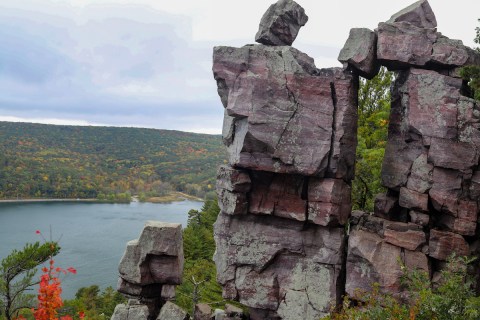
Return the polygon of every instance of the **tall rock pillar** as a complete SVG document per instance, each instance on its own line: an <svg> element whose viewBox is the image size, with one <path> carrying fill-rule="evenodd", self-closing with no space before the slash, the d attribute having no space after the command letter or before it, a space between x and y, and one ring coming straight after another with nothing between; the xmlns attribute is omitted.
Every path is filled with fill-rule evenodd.
<svg viewBox="0 0 480 320"><path fill-rule="evenodd" d="M223 297L236 300L249 307L252 319L317 319L328 312L344 293L345 233L344 226L351 213L351 181L354 175L355 150L356 146L358 76L341 68L317 69L311 57L290 46L300 29L308 20L302 8L292 0L280 0L269 8L263 17L256 38L259 44L240 47L215 47L213 55L213 71L221 100L225 109L223 140L228 152L228 165L222 166L218 171L217 190L221 212L215 225L215 238L217 249L214 259L217 267L218 281L223 285Z"/></svg>

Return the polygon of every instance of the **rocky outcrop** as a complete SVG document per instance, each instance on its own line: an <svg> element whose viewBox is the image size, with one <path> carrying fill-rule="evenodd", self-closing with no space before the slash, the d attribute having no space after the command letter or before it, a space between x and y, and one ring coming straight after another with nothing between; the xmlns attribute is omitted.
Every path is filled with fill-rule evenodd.
<svg viewBox="0 0 480 320"><path fill-rule="evenodd" d="M183 253L183 245L181 225L154 221L147 221L139 239L128 242L126 250L119 264L119 278L117 290L128 297L132 298L127 305L117 305L111 320L137 320L142 319L149 320L156 319L163 304L162 312L170 314L178 313L171 303L164 303L175 298L175 286L181 283L182 279L184 258ZM163 317L158 319L186 319L186 313L182 311L185 315L181 317Z"/></svg>
<svg viewBox="0 0 480 320"><path fill-rule="evenodd" d="M477 184L473 174L478 171L480 151L479 104L467 95L464 81L457 76L456 68L471 64L480 64L480 54L465 46L458 40L451 40L437 32L435 17L427 1L422 0L396 14L388 21L378 25L376 57L381 64L398 73L392 88L392 100L388 140L382 170L382 184L389 189L386 194L380 195L376 198L374 217L363 216L355 225L349 239L347 261L346 292L353 296L356 290L367 291L373 282L379 282L381 290L402 298L399 264L393 261L400 260L408 267L415 267L427 271L433 276L452 253L468 256L477 232L478 201ZM350 62L349 67L361 74L358 66Z"/></svg>
<svg viewBox="0 0 480 320"><path fill-rule="evenodd" d="M240 48L215 47L213 70L221 100L225 108L223 139L228 151L229 163L218 170L217 191L221 212L215 224L217 279L223 286L224 298L234 299L249 307L251 319L317 319L327 313L343 292L345 236L344 226L351 212L351 184L355 159L357 115L357 95L358 77L341 68L318 69L309 56L289 46L292 41L274 42L259 41L264 45L248 45ZM289 24L283 30L295 29L302 23L292 22L284 17L302 16L303 10L294 1L280 1L269 9L262 20L261 29L263 34L276 34L279 23L267 24L273 11L287 3L296 13L281 14L281 24Z"/></svg>
<svg viewBox="0 0 480 320"><path fill-rule="evenodd" d="M217 189L221 211L215 226L217 276L225 298L237 300L249 307L251 319L317 319L328 312L344 293L362 299L358 292L370 290L373 283L379 283L381 292L389 293L400 299L406 298L400 285L401 261L407 268L418 268L433 275L452 252L466 256L477 231L478 202L480 195L480 135L478 128L480 109L477 103L466 95L465 84L458 76L458 68L470 64L480 64L480 55L457 40L451 40L437 32L435 16L427 0L419 1L396 14L373 30L354 28L339 56L344 68L318 69L309 56L290 46L300 28L306 21L303 10L294 1L281 1L270 7L262 20L257 38L261 45L248 45L240 48L216 47L213 54L213 71L224 112L223 140L228 152L228 164L218 170ZM358 76L373 78L381 65L398 72L392 90L392 104L388 139L382 171L382 183L389 190L376 198L373 216L362 212L351 213L351 181L354 177L357 114ZM350 220L351 230L348 240L343 226Z"/></svg>

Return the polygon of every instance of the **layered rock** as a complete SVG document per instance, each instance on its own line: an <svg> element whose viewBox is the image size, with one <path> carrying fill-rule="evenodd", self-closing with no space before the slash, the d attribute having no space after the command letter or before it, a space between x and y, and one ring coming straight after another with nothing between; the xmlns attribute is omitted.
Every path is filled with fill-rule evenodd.
<svg viewBox="0 0 480 320"><path fill-rule="evenodd" d="M112 318L116 320L132 320L143 319L147 320L156 319L161 307L168 301L175 299L175 286L181 283L182 279L184 258L183 251L182 229L180 224L147 221L139 238L128 242L125 252L119 264L119 278L117 290L130 298L128 305L118 305ZM168 311L173 308L167 306ZM186 312L184 318L177 318L182 320L186 317ZM167 317L162 319L175 319Z"/></svg>
<svg viewBox="0 0 480 320"><path fill-rule="evenodd" d="M268 45L248 45L240 48L215 47L213 58L213 70L221 100L225 108L223 139L229 154L229 163L218 170L217 191L221 212L215 224L217 279L222 285L224 298L234 299L249 307L251 319L317 319L326 314L341 297L343 290L345 235L344 226L351 212L351 180L354 174L356 139L358 78L348 70L340 68L318 69L309 56L289 46L292 41L270 42L263 37L261 43ZM260 33L271 36L279 33L278 25L289 24L283 30L296 30L304 10L291 1L280 1L269 9L262 20ZM272 13L287 3L295 10L279 14L275 23L270 23Z"/></svg>
<svg viewBox="0 0 480 320"><path fill-rule="evenodd" d="M381 290L402 298L403 294L400 285L401 267L395 260L401 260L407 267L418 268L436 274L440 265L454 253L461 256L470 254L470 245L477 234L478 201L479 197L477 178L474 173L478 170L480 151L480 132L478 128L480 113L478 102L466 96L465 83L458 75L457 68L471 64L480 64L480 55L457 40L451 40L437 32L435 17L427 1L422 0L397 13L388 21L380 24L375 31L377 35L376 58L381 65L398 72L392 88L392 99L388 138L382 170L382 183L388 190L386 194L379 195L375 201L374 217L363 216L355 221L349 240L347 260L346 292L352 295L357 291L370 290L372 282L379 282ZM359 75L364 71L352 61L344 61ZM359 54L364 54L365 48L359 48Z"/></svg>
<svg viewBox="0 0 480 320"><path fill-rule="evenodd" d="M477 234L478 202L480 195L480 130L480 109L478 103L466 95L465 84L458 76L458 68L470 64L480 64L480 55L457 40L449 39L436 31L436 19L427 0L418 1L380 24L375 31L362 28L354 28L339 56L344 68L317 69L309 56L291 47L299 29L306 21L303 10L292 1L281 0L272 6L262 19L257 39L262 44L240 47L215 47L213 57L213 71L224 110L223 140L228 152L228 164L219 169L217 190L221 212L215 225L217 275L225 298L237 300L249 307L252 319L317 319L328 312L345 292L362 300L358 292L370 290L373 283L379 283L381 292L392 294L400 299L406 298L399 283L402 273L400 261L408 268L423 270L433 275L453 251L459 255L469 255L471 242ZM388 139L382 171L382 182L388 192L377 197L373 216L359 212L351 213L351 181L354 177L357 117L358 76L373 78L381 65L396 71L397 76L392 88L392 101ZM348 248L344 226L350 218L351 227Z"/></svg>

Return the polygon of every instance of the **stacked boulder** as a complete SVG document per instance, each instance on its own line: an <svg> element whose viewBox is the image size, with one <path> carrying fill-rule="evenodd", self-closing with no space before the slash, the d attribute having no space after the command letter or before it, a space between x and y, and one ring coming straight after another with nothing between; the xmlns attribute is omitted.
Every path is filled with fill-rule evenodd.
<svg viewBox="0 0 480 320"><path fill-rule="evenodd" d="M171 303L165 303L175 298L175 286L181 284L182 279L184 258L183 253L182 229L180 224L148 221L138 239L128 242L127 247L119 266L120 275L117 290L130 298L128 305L118 304L111 320L142 320L187 319L187 313ZM176 318L158 316L163 305L162 314L179 314Z"/></svg>
<svg viewBox="0 0 480 320"><path fill-rule="evenodd" d="M222 284L224 298L236 300L249 307L251 319L317 319L328 313L344 292L345 232L344 226L351 213L351 181L354 175L356 141L358 76L341 68L317 69L311 57L290 46L301 28L308 19L303 9L292 0L280 0L269 8L263 17L256 38L260 44L241 47L215 47L213 57L213 70L221 100L225 108L223 139L228 151L228 164L218 169L217 190L221 212L215 225L217 279Z"/></svg>
<svg viewBox="0 0 480 320"><path fill-rule="evenodd" d="M459 68L468 65L480 65L480 55L457 40L452 40L437 32L435 16L427 0L421 0L394 15L374 31L366 29L353 29L339 58L353 72L371 78L381 64L396 72L396 79L392 87L392 99L388 138L382 170L382 184L389 190L376 198L374 216L356 213L355 224L349 237L347 261L346 292L354 296L357 289L369 291L372 283L380 283L380 290L402 297L400 261L410 268L419 268L428 272L435 278L449 256L454 253L458 256L470 255L472 245L478 237L477 225L480 184L479 158L480 154L480 105L470 97L468 88L459 75Z"/></svg>

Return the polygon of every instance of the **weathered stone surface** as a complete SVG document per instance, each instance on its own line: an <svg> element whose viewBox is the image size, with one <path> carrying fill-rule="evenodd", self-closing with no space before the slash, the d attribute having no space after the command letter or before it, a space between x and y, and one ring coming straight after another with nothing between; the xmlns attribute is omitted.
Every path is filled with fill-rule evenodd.
<svg viewBox="0 0 480 320"><path fill-rule="evenodd" d="M217 174L217 179L216 181L217 187L233 192L238 192L245 193L250 191L251 187L251 182L249 174L245 170L236 169L226 165L223 165L219 167Z"/></svg>
<svg viewBox="0 0 480 320"><path fill-rule="evenodd" d="M406 188L402 187L400 190L399 201L400 206L405 208L427 212L428 210L428 194L425 194L410 190Z"/></svg>
<svg viewBox="0 0 480 320"><path fill-rule="evenodd" d="M173 303L171 302L166 302L162 307L158 316L156 320L188 320L189 318L188 314L182 309Z"/></svg>
<svg viewBox="0 0 480 320"><path fill-rule="evenodd" d="M454 253L458 256L465 256L469 254L469 248L468 244L462 236L451 232L443 231L432 229L430 230L429 247L429 256L436 259L446 261L448 257Z"/></svg>
<svg viewBox="0 0 480 320"><path fill-rule="evenodd" d="M334 124L342 120L345 125L341 128L356 128L356 107L350 103L355 96L354 90L337 90L333 96L332 85L338 84L339 89L349 83L353 89L356 79L345 72L340 80L337 69L316 69L312 58L290 47L270 47L258 45L239 48L223 47L216 47L214 51L214 74L222 101L227 101L226 105L228 115L234 118L232 123L234 127L233 140L228 146L229 162L232 166L273 172L323 176L328 169ZM349 159L335 159L340 164L353 162L356 139L352 129L346 129L348 134L339 131L339 135L334 137L333 141L338 143L338 150L334 150L333 154L342 156L345 152ZM335 118L335 112L338 108L340 114ZM351 172L351 167L337 165L336 168L348 167ZM346 125L347 120L351 122L350 126ZM336 101L340 105L335 108ZM349 95L344 98L341 94Z"/></svg>
<svg viewBox="0 0 480 320"><path fill-rule="evenodd" d="M470 198L477 201L480 200L480 171L475 171L471 179L471 182L469 190L470 194Z"/></svg>
<svg viewBox="0 0 480 320"><path fill-rule="evenodd" d="M145 226L138 240L129 241L124 255L119 265L119 272L122 279L130 283L143 286L156 283L177 284L181 283L183 268L183 246L181 224L166 223L153 221L148 221ZM164 263L169 266L166 269L161 266Z"/></svg>
<svg viewBox="0 0 480 320"><path fill-rule="evenodd" d="M415 211L410 211L409 214L411 222L418 225L422 226L426 226L428 225L430 221L430 217L428 214L422 213Z"/></svg>
<svg viewBox="0 0 480 320"><path fill-rule="evenodd" d="M386 66L391 70L405 69L414 66L423 67L431 60L431 56L433 49L433 44L437 41L438 35L435 28L420 28L407 22L397 22L395 23L380 23L377 30L378 37L377 44L377 58L381 64Z"/></svg>
<svg viewBox="0 0 480 320"><path fill-rule="evenodd" d="M346 63L358 73L359 75L368 79L372 79L379 71L380 65L376 59L376 43L377 41L375 32L372 31L366 28L351 28L348 38L337 59L342 63Z"/></svg>
<svg viewBox="0 0 480 320"><path fill-rule="evenodd" d="M349 73L339 68L334 68L333 71L334 76L332 93L335 109L333 125L333 134L327 173L326 174L329 178L343 179L348 182L354 178L355 159L356 155L357 137L357 129L358 115L357 111L358 99L358 89L359 81L358 76L353 76Z"/></svg>
<svg viewBox="0 0 480 320"><path fill-rule="evenodd" d="M292 316L304 313L306 319L314 319L327 312L331 302L339 298L340 290L337 288L342 259L340 253L344 245L344 232L342 228L328 228L312 225L305 227L303 223L269 216L229 216L220 214L215 225L215 240L218 247L214 257L217 267L217 279L221 284L234 283L235 289L226 294L229 296L234 292L241 303L256 309L267 309L275 312L284 319L296 319ZM306 279L319 279L313 284Z"/></svg>
<svg viewBox="0 0 480 320"><path fill-rule="evenodd" d="M306 221L307 201L302 196L303 190L305 186L305 180L302 176L283 174L277 174L266 172L252 172L252 177L253 185L249 200L249 207L248 212L256 214L272 215L301 221Z"/></svg>
<svg viewBox="0 0 480 320"><path fill-rule="evenodd" d="M433 179L433 165L427 162L428 157L427 154L422 154L414 161L411 168L411 172L407 182L407 188L420 193L424 193L428 191L432 187Z"/></svg>
<svg viewBox="0 0 480 320"><path fill-rule="evenodd" d="M463 142L459 142L446 139L432 138L428 158L435 166L460 170L466 170L471 168L478 164L479 156L478 152L471 144Z"/></svg>
<svg viewBox="0 0 480 320"><path fill-rule="evenodd" d="M245 315L242 309L235 306L227 303L226 305L225 303L225 311L226 315L232 318L233 317L237 317L241 319L243 319Z"/></svg>
<svg viewBox="0 0 480 320"><path fill-rule="evenodd" d="M111 318L111 320L147 320L149 315L149 310L147 306L139 303L138 301L130 299L127 304L120 304L115 307L114 313Z"/></svg>
<svg viewBox="0 0 480 320"><path fill-rule="evenodd" d="M166 301L175 299L176 293L175 291L176 287L175 285L162 285L161 294L161 298Z"/></svg>
<svg viewBox="0 0 480 320"><path fill-rule="evenodd" d="M217 187L218 205L219 203L220 210L227 214L235 215L242 214L246 214L248 210L248 202L246 193L233 192Z"/></svg>
<svg viewBox="0 0 480 320"><path fill-rule="evenodd" d="M344 225L347 221L351 211L352 206L351 201L351 187L341 179L326 179L310 178L308 186L308 220L318 225L329 226Z"/></svg>
<svg viewBox="0 0 480 320"><path fill-rule="evenodd" d="M407 22L412 24L420 28L436 28L437 24L435 16L427 0L420 0L394 14L386 23Z"/></svg>
<svg viewBox="0 0 480 320"><path fill-rule="evenodd" d="M442 215L439 219L439 225L446 227L451 231L463 235L470 236L474 236L476 231L477 223L476 221L469 221L464 219L458 218L453 217L449 215Z"/></svg>
<svg viewBox="0 0 480 320"><path fill-rule="evenodd" d="M212 311L211 307L208 304L204 303L200 303L195 305L194 318L196 320L209 320L211 319Z"/></svg>
<svg viewBox="0 0 480 320"><path fill-rule="evenodd" d="M263 16L260 23L259 29L254 39L261 44L281 46L286 45L291 45L297 36L300 28L305 25L308 20L308 17L302 7L292 0L280 0L270 6Z"/></svg>
<svg viewBox="0 0 480 320"><path fill-rule="evenodd" d="M385 224L384 231L384 237L385 241L399 247L414 251L420 248L426 243L426 235L418 225L409 223L390 222Z"/></svg>
<svg viewBox="0 0 480 320"><path fill-rule="evenodd" d="M382 292L387 292L393 294L397 294L400 290L400 278L402 273L398 262L401 257L401 249L383 241L381 237L375 234L362 230L353 230L349 237L347 260L346 287L346 293L361 300L361 291L366 292L371 291L371 287L373 283L378 283Z"/></svg>

